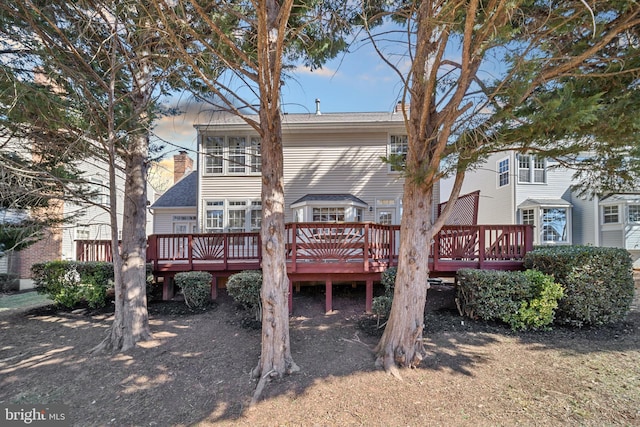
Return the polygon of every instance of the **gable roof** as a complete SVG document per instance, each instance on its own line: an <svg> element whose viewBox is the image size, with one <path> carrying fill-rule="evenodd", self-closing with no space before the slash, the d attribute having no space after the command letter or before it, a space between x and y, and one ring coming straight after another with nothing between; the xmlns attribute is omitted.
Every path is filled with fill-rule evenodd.
<svg viewBox="0 0 640 427"><path fill-rule="evenodd" d="M197 207L197 195L198 175L197 171L193 171L185 176L171 187L154 202L150 207L151 209L162 208L191 207Z"/></svg>
<svg viewBox="0 0 640 427"><path fill-rule="evenodd" d="M336 202L351 202L363 205L364 206L368 206L368 204L357 197L351 194L308 194L293 202L290 206L293 206L299 203L313 201L320 201L325 202L329 201Z"/></svg>

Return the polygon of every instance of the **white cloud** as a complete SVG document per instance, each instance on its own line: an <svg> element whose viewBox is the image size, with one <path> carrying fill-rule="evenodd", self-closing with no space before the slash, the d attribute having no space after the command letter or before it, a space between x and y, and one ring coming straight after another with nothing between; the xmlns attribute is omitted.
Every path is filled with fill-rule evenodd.
<svg viewBox="0 0 640 427"><path fill-rule="evenodd" d="M308 67L304 66L298 66L294 69L292 74L314 75L322 77L332 78L340 75L340 73L336 70L326 67L319 69L312 70Z"/></svg>

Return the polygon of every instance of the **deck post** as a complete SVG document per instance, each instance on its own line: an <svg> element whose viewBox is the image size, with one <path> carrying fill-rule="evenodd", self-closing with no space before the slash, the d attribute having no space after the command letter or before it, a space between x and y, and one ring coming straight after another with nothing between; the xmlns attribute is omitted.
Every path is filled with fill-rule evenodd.
<svg viewBox="0 0 640 427"><path fill-rule="evenodd" d="M173 276L167 275L163 275L163 300L166 301L171 300L174 296L175 295L174 288L174 283Z"/></svg>
<svg viewBox="0 0 640 427"><path fill-rule="evenodd" d="M218 277L214 275L212 275L212 278L210 296L211 300L216 300L217 298L217 291L218 281Z"/></svg>
<svg viewBox="0 0 640 427"><path fill-rule="evenodd" d="M330 276L326 276L328 277L325 280L325 289L326 293L325 304L325 312L329 314L332 310L332 280Z"/></svg>
<svg viewBox="0 0 640 427"><path fill-rule="evenodd" d="M367 278L366 283L365 309L366 314L367 313L371 313L372 311L373 288L373 279L371 278Z"/></svg>
<svg viewBox="0 0 640 427"><path fill-rule="evenodd" d="M293 300L292 296L293 292L293 283L291 279L289 277L288 282L288 304L289 314L290 316L293 312Z"/></svg>

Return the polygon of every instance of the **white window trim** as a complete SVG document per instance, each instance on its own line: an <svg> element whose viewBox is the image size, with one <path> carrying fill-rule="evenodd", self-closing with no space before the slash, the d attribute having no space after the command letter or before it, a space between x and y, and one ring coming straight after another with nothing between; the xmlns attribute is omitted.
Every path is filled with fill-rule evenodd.
<svg viewBox="0 0 640 427"><path fill-rule="evenodd" d="M522 207L518 209L518 216L522 225L523 223L523 210L532 210L534 218L534 244L551 246L549 245L571 245L573 240L572 231L572 207L568 206L544 205L538 205L534 206ZM566 232L567 234L566 241L557 241L543 240L543 213L545 209L564 209L566 212Z"/></svg>
<svg viewBox="0 0 640 427"><path fill-rule="evenodd" d="M518 184L535 185L547 185L548 163L547 158L543 158L543 181L535 181L535 171L540 169L535 169L536 158L541 156L533 154L517 154L515 159L516 177ZM520 171L525 169L520 167L520 158L525 156L528 157L528 161L529 165L527 169L528 171L529 181L524 181L520 179Z"/></svg>
<svg viewBox="0 0 640 427"><path fill-rule="evenodd" d="M230 133L226 134L204 134L200 136L200 141L202 154L203 176L261 176L262 164L261 153L255 153L253 142L259 137L255 134L241 133ZM207 138L222 138L222 172L207 172L207 154L205 147ZM239 166L231 162L230 138L244 138L244 172L238 171L230 171L230 168ZM256 157L260 157L260 161L259 165L253 161Z"/></svg>
<svg viewBox="0 0 640 427"><path fill-rule="evenodd" d="M237 232L244 232L259 231L259 229L252 228L251 216L253 211L262 211L261 201L258 199L238 199L234 198L232 199L210 199L204 200L204 211L202 228L206 233ZM207 212L210 210L221 210L223 215L222 220L222 228L211 229L207 227ZM240 211L240 210L244 211L244 226L242 230L235 228L231 229L230 224L230 211ZM208 206L209 202L213 203L217 202L222 204L218 206ZM243 205L231 205L235 202L236 203L240 202L245 204Z"/></svg>
<svg viewBox="0 0 640 427"><path fill-rule="evenodd" d="M404 134L398 134L394 133L388 135L387 144L387 157L389 157L393 154L397 154L391 152L392 143L392 138L397 137L403 137L407 139L407 152L408 150L408 135ZM387 169L388 173L395 174L400 174L404 172L401 170L395 170L393 169L391 164L387 164ZM406 153L404 153L406 159Z"/></svg>
<svg viewBox="0 0 640 427"><path fill-rule="evenodd" d="M343 223L356 222L358 208L362 210L363 221L367 207L366 206L356 202L347 200L343 201L329 201L311 200L297 203L293 206L291 208L293 212L298 212L297 217L300 220L297 222L313 222L313 208L345 208L345 220L337 223ZM331 224L336 222L327 222Z"/></svg>
<svg viewBox="0 0 640 427"><path fill-rule="evenodd" d="M499 159L496 163L497 180L496 184L497 188L501 188L509 186L510 184L511 173L510 168L510 157L504 157L506 158ZM506 161L506 165L507 167L505 172L501 172L500 165ZM501 185L501 176L506 173L506 183Z"/></svg>

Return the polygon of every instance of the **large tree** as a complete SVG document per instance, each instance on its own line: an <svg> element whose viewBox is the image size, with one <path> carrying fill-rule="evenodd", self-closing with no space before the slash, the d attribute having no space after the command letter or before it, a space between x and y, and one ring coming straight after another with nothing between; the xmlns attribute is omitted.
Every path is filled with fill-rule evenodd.
<svg viewBox="0 0 640 427"><path fill-rule="evenodd" d="M39 42L38 48L28 52L34 56L39 73L58 98L65 100L75 120L58 122L50 119L51 111L39 111L33 118L51 123L47 129L64 135L75 143L58 148L107 166L109 178L111 230L115 278L115 318L108 337L97 349L126 350L150 336L146 303L146 180L149 155L149 135L165 73L168 68L166 50L156 32L153 17L149 15L145 2L133 1L85 0L70 2L34 1L5 1L0 8L4 20L11 23L2 27L8 37L15 37L14 30ZM118 245L119 228L116 206L123 202L122 243ZM121 202L116 191L117 175L124 177L124 196ZM29 138L28 143L36 147L51 143L46 139Z"/></svg>
<svg viewBox="0 0 640 427"><path fill-rule="evenodd" d="M422 342L430 244L442 226L453 203L449 203L437 221L432 219L433 186L448 173L455 176L450 202L457 198L466 171L494 152L509 149L536 152L561 159L566 162L583 161L582 153L605 153L604 147L637 146L637 96L640 7L636 1L601 1L588 3L582 0L554 1L458 0L381 2L365 1L365 24L390 18L400 30L370 35L381 56L397 73L403 84L402 103L411 106L404 111L408 138L408 151L403 161L405 176L398 271L390 318L376 350L378 364L395 373L398 366L417 366L426 353ZM632 127L626 119L605 122L613 110L631 115ZM626 90L633 91L632 101L624 96ZM634 132L620 140L627 129ZM404 58L401 64L392 58Z"/></svg>
<svg viewBox="0 0 640 427"><path fill-rule="evenodd" d="M281 87L286 79L286 69L299 61L314 68L346 47L344 38L350 33L345 17L347 6L342 2L282 0L213 2L205 0L181 0L161 3L158 11L165 19L163 31L170 37L172 45L178 47L179 60L187 66L186 87L200 99L210 103L213 110L234 114L241 118L259 134L261 139L262 185L262 221L261 228L263 281L261 293L262 303L262 344L260 360L253 373L256 378L260 378L254 398L258 397L266 381L298 369L291 355L289 336L288 297L289 284L286 270L282 134L281 130L282 114L280 99Z"/></svg>

